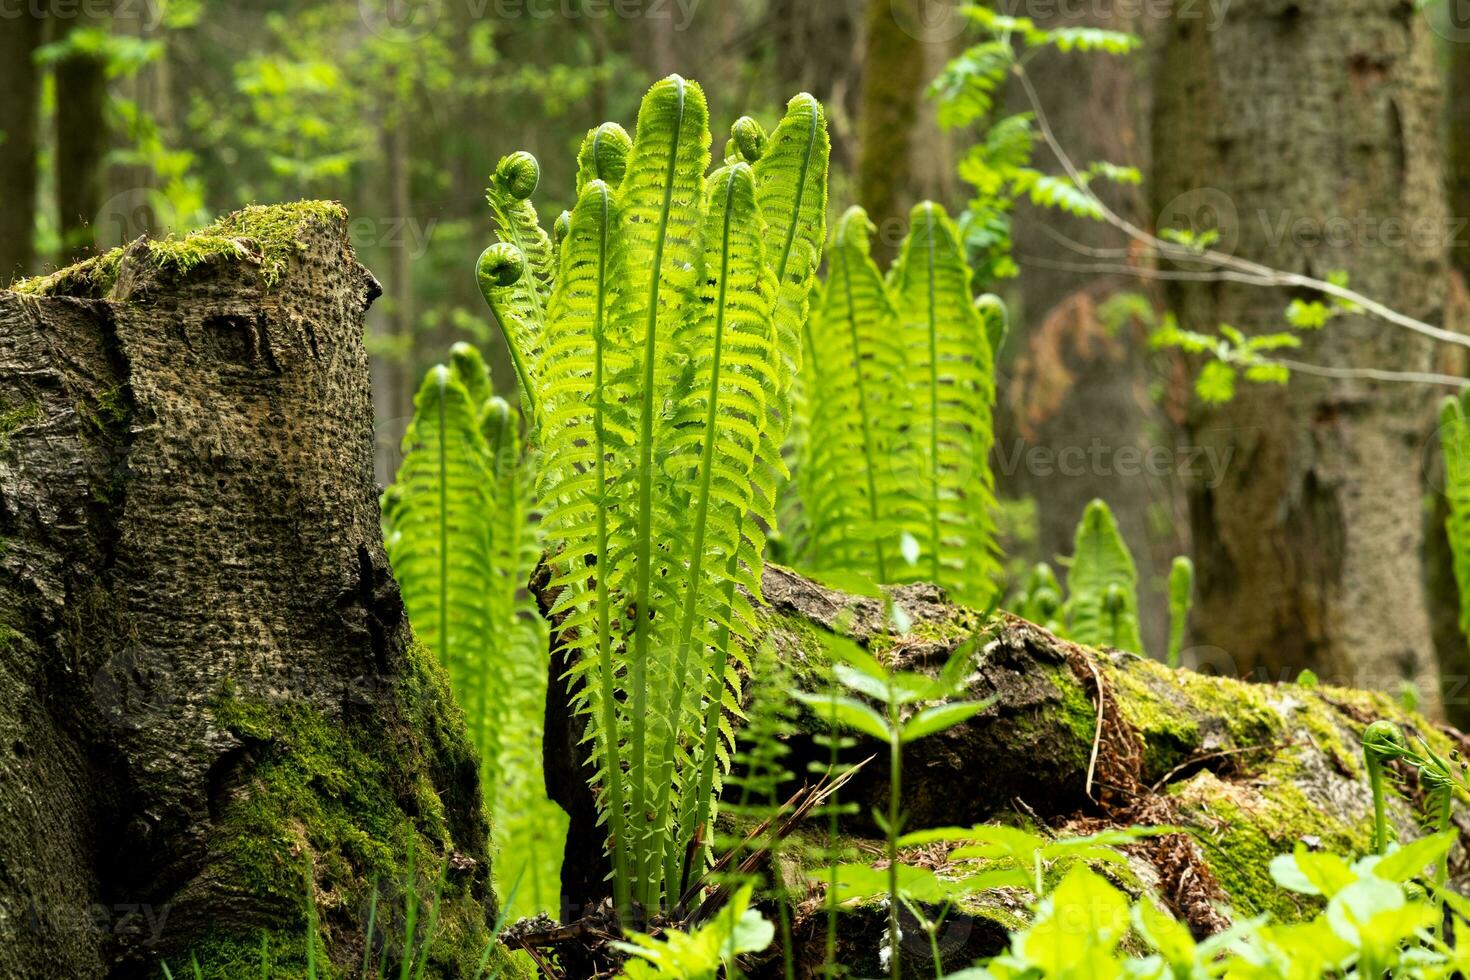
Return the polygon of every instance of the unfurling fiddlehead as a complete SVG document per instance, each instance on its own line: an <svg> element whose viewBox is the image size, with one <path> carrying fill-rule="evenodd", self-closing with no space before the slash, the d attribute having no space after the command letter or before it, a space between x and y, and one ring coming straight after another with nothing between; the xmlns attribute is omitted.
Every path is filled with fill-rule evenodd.
<svg viewBox="0 0 1470 980"><path fill-rule="evenodd" d="M1373 798L1374 814L1374 853L1383 854L1387 852L1388 836L1384 782L1385 768L1389 762L1409 756L1410 750L1399 727L1393 723L1385 720L1378 720L1367 726L1362 737L1364 757Z"/></svg>

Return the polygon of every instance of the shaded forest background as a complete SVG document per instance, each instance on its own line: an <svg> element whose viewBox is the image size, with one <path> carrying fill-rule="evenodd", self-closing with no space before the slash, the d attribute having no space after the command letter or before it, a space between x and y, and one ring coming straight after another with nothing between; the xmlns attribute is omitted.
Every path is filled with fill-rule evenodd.
<svg viewBox="0 0 1470 980"><path fill-rule="evenodd" d="M639 97L653 80L676 70L720 94L719 133L740 109L771 123L791 93L807 89L827 105L833 139L832 208L863 204L878 227L874 251L891 258L911 204L932 197L959 213L968 195L956 169L975 134L942 132L924 89L971 38L952 0L0 0L0 282L39 273L138 237L179 235L245 203L330 197L349 207L355 248L386 289L369 316L380 482L391 480L417 379L459 339L484 348L506 394L513 388L509 359L472 280L472 259L492 236L482 188L497 159L515 149L531 150L544 166L538 208L548 219L570 204L575 148L589 127L610 118L630 126ZM1363 394L1396 435L1395 456L1371 453L1333 472L1334 490L1302 503L1301 487L1326 479L1315 471L1257 480L1263 425L1311 441L1321 437L1323 404L1344 401L1340 389L1306 386L1289 401L1271 393L1204 414L1191 397L1192 372L1177 354L1150 352L1143 324L1102 315L1109 295L1142 291L1159 307L1202 308L1206 320L1242 312L1220 296L1163 286L1101 258L1130 244L1111 228L1019 203L1014 216L1016 275L990 285L1011 304L1011 333L1000 359L996 468L1013 571L1071 552L1072 531L1088 499L1107 499L1138 561L1146 645L1165 647L1165 579L1174 554L1193 554L1202 572L1190 663L1228 673L1347 667L1332 650L1365 636L1382 608L1412 608L1417 618L1385 627L1397 649L1439 651L1449 714L1466 721L1465 663L1434 475L1433 392ZM1270 24L1282 91L1314 92L1313 36L1333 84L1360 91L1390 76L1380 64L1354 64L1355 46L1378 47L1372 16L1393 21L1408 47L1389 99L1418 92L1407 118L1433 118L1389 149L1428 167L1441 234L1414 262L1412 288L1386 281L1390 306L1408 295L1413 315L1458 326L1470 235L1452 216L1470 214L1470 21L1453 0L1421 10L1381 3L1275 5L1253 0L1036 0L998 5L1046 26L1091 24L1140 34L1144 50L1125 60L1045 54L1028 67L1057 136L1076 158L1137 166L1145 181L1103 192L1117 212L1148 229L1218 206L1320 222L1323 199L1361 200L1319 174L1370 185L1352 161L1255 158L1253 178L1230 182L1244 165L1225 154L1232 115L1250 113L1225 91L1204 121L1198 95L1210 87L1200 51L1262 48L1261 35L1229 24ZM1341 542L1347 497L1392 472L1398 505L1375 555ZM1326 270L1384 262L1364 244L1263 243L1239 242L1284 266ZM1345 575L1380 605L1341 616L1318 611L1314 581ZM1267 105L1285 134L1310 134L1323 106L1289 98ZM1259 548L1241 550L1216 506L1223 486L1237 488L1230 510L1258 520ZM1440 353L1370 350L1382 367L1407 357L1458 375L1465 366ZM1328 364L1363 352L1349 327L1315 342ZM1283 629L1307 638L1273 659ZM1286 301L1277 293L1253 314L1268 320ZM1365 196L1379 217L1397 207Z"/></svg>

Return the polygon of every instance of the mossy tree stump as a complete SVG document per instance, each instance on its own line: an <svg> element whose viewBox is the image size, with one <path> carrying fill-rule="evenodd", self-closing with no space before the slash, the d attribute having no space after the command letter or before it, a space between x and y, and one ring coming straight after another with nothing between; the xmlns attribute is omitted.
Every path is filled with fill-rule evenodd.
<svg viewBox="0 0 1470 980"><path fill-rule="evenodd" d="M440 671L414 643L380 540L363 316L380 287L354 257L340 206L313 203L245 209L182 241L140 242L0 294L0 910L0 974L9 977L157 977L164 956L181 975L195 953L207 977L255 976L264 931L277 978L303 975L308 880L317 903L322 955L341 965L361 961L371 880L382 887L379 920L392 938L412 847L426 901L440 867L448 868L431 975L473 974L494 905L476 766Z"/></svg>
<svg viewBox="0 0 1470 980"><path fill-rule="evenodd" d="M1311 899L1276 888L1269 875L1269 860L1299 844L1350 854L1370 852L1373 817L1358 739L1368 722L1388 717L1444 754L1468 744L1461 734L1406 711L1387 695L1339 688L1255 684L1179 670L1131 654L1083 648L1007 613L990 619L946 601L941 591L929 585L901 586L890 593L912 623L911 632L897 640L883 631L883 604L824 587L784 568L768 566L764 575L763 639L773 643L799 688L822 690L829 670L823 632L841 631L896 667L934 672L963 644L973 649L968 697L998 699L992 708L961 725L905 747L903 776L908 829L1004 822L1046 835L1072 835L1137 824L1178 826L1188 831L1130 845L1128 867L1103 869L1125 890L1153 894L1203 936L1239 917L1268 913L1289 921L1316 912ZM585 771L567 762L580 732L577 718L553 702L549 709L548 777L553 796L572 812L563 900L573 910L604 896L604 862ZM1024 923L1026 895L997 889L966 900L945 921L940 939L948 969L1003 949L1007 931ZM796 930L798 958L810 967L821 962L826 928L820 895L826 871L801 844L822 845L822 826L812 824L781 855L782 876L789 892L814 899L799 903ZM874 757L843 790L843 801L857 804L843 826L841 843L856 860L880 860L884 849L870 813L886 808L886 754L871 740L859 739L847 761ZM858 976L877 976L887 913L880 907L855 907L840 916L839 959ZM815 740L824 725L806 712L785 763L799 777L828 754ZM1404 768L1389 813L1402 840L1418 836L1416 774ZM928 941L916 927L908 929L904 956L922 976L933 976ZM911 862L959 876L942 845L904 855ZM1452 854L1452 875L1463 884L1470 862L1462 846ZM1470 816L1458 806L1453 817L1462 831L1470 828Z"/></svg>

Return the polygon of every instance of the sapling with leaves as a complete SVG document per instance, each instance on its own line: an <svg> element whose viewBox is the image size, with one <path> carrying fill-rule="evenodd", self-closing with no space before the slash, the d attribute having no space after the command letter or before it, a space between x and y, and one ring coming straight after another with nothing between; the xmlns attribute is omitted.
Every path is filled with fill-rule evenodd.
<svg viewBox="0 0 1470 980"><path fill-rule="evenodd" d="M886 746L889 772L889 795L886 813L875 810L873 816L886 838L888 902L888 958L891 977L897 980L901 973L899 909L902 898L900 884L899 841L904 832L905 818L901 808L903 745L956 726L988 708L995 700L955 700L963 688L975 653L971 645L960 645L934 677L914 671L891 670L868 652L841 637L825 637L831 659L834 687L828 692L804 692L797 695L820 718L832 718L839 725L875 739ZM842 872L864 876L873 874L865 864L839 868L839 897ZM889 619L893 619L894 606L889 606Z"/></svg>

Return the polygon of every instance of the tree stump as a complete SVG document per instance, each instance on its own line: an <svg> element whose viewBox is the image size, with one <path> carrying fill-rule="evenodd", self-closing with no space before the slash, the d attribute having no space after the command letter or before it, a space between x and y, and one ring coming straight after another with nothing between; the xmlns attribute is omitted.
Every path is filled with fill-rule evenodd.
<svg viewBox="0 0 1470 980"><path fill-rule="evenodd" d="M142 241L0 294L0 927L0 976L157 978L163 957L183 976L192 953L210 978L258 975L263 930L276 977L303 976L309 887L317 911L320 955L342 964L361 962L372 880L378 882L380 934L400 943L401 893L411 882L429 899L441 866L446 871L434 972L473 974L495 908L476 765L441 671L414 641L380 539L363 315L381 289L355 258L339 205L309 203L245 209L182 241Z"/></svg>

